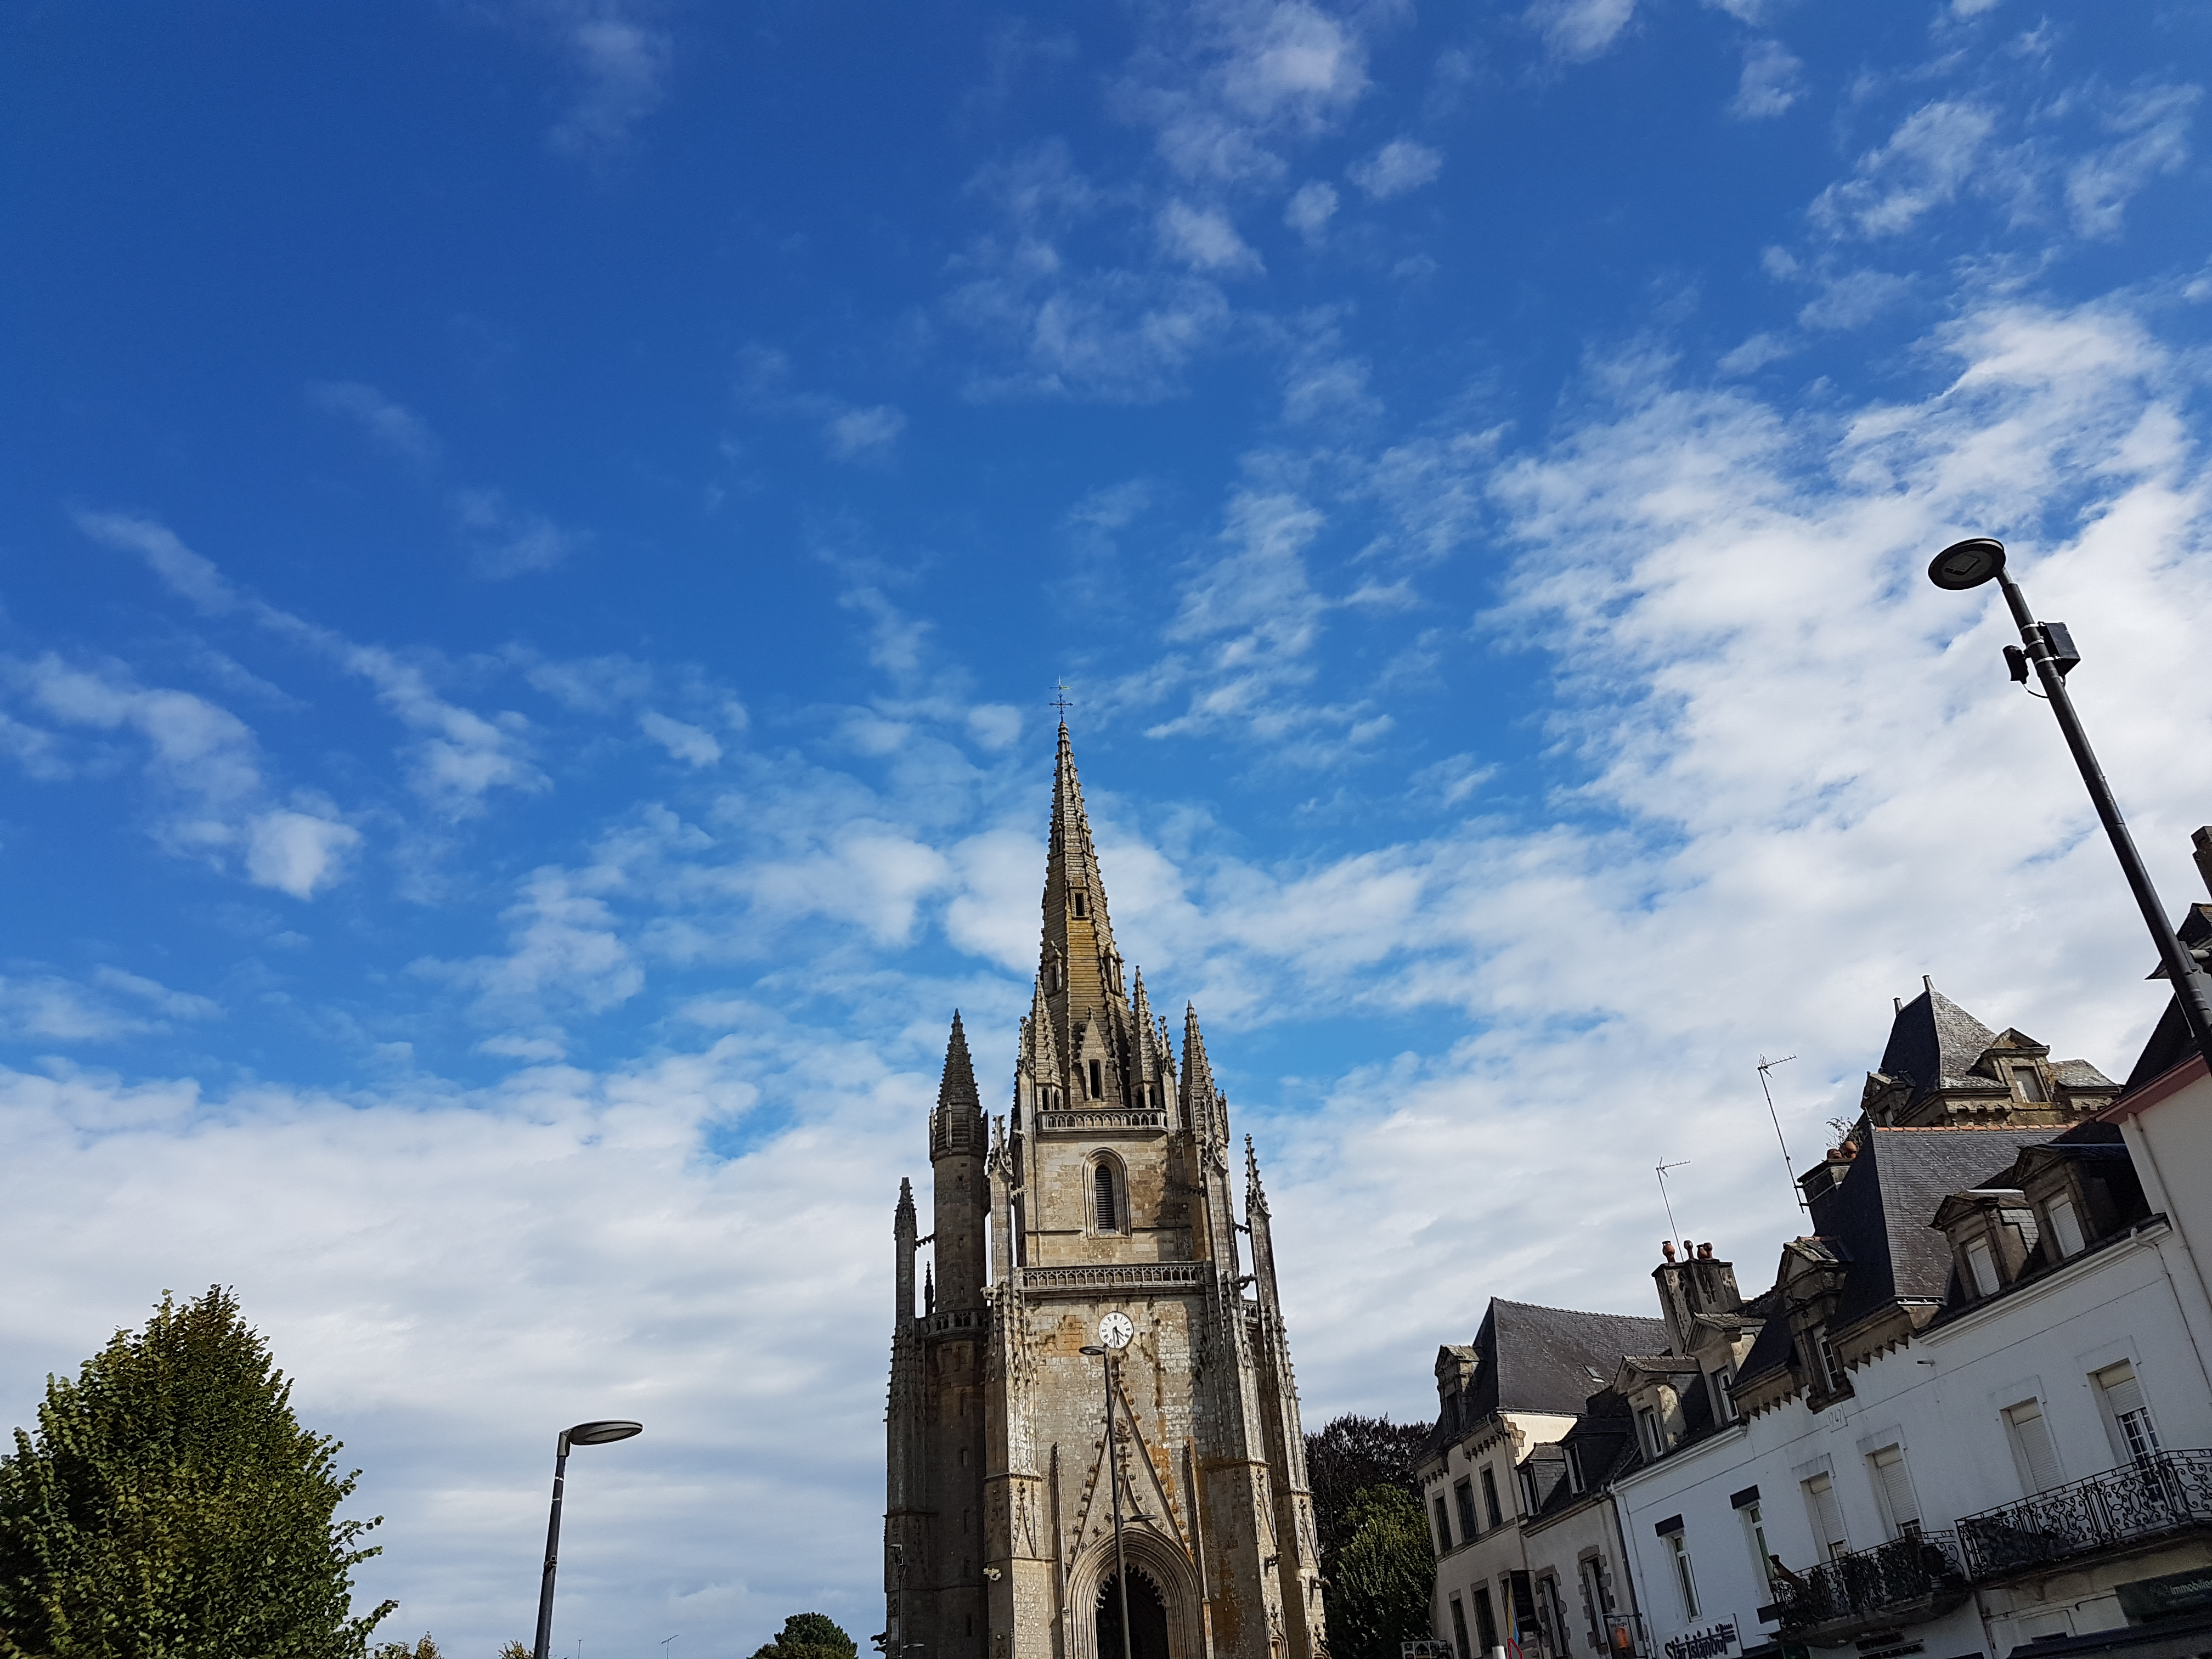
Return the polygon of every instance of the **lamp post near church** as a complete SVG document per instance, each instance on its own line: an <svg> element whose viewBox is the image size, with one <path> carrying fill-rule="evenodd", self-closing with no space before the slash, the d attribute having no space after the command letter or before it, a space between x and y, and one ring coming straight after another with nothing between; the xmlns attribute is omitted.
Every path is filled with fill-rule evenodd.
<svg viewBox="0 0 2212 1659"><path fill-rule="evenodd" d="M641 1432L641 1424L623 1420L597 1420L577 1425L560 1432L556 1443L556 1457L532 1659L548 1659L567 1459L572 1445L592 1445L627 1439Z"/></svg>
<svg viewBox="0 0 2212 1659"><path fill-rule="evenodd" d="M1085 1355L1103 1358L1105 1388L1105 1442L1111 1492L1111 1513L1115 1550L1116 1579L1123 1659L1133 1659L1121 1498L1121 1475L1114 1421L1115 1356L1125 1348L1134 1334L1134 1325L1126 1314L1116 1311L1107 1314L1100 1322L1099 1334L1103 1346L1086 1346L1080 1351Z"/></svg>
<svg viewBox="0 0 2212 1659"><path fill-rule="evenodd" d="M2068 694L2064 677L2081 660L2065 624L2035 621L2021 589L2006 570L2005 548L1992 538L1973 538L1954 544L1935 556L1927 571L1932 583L1948 591L1963 591L1996 580L2021 634L2021 646L2004 647L2012 679L2025 684L2031 668L2042 685L2172 984L2175 998L2208 1068L2212 1068L2212 983L2173 930Z"/></svg>

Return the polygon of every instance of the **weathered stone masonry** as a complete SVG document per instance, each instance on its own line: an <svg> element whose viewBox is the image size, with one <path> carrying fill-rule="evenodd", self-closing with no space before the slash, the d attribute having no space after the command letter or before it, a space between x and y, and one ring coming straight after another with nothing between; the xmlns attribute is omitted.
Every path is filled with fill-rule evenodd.
<svg viewBox="0 0 2212 1659"><path fill-rule="evenodd" d="M1065 726L1059 736L1038 974L1030 1016L1022 1022L1009 1113L986 1120L961 1022L955 1015L930 1134L933 1231L921 1239L911 1184L902 1182L896 1214L896 1310L888 1416L884 1570L887 1659L1121 1659L1117 1622L1100 1654L1100 1619L1115 1575L1100 1360L1081 1354L1108 1310L1126 1312L1138 1334L1120 1361L1117 1410L1135 1659L1321 1659L1326 1639L1297 1394L1277 1291L1268 1210L1248 1139L1243 1224L1231 1208L1229 1102L1214 1085L1195 1012L1187 1010L1181 1065L1138 972L1124 976ZM933 1249L922 1308L916 1310L916 1257L923 1243ZM1240 1266L1239 1231L1251 1241L1250 1271Z"/></svg>

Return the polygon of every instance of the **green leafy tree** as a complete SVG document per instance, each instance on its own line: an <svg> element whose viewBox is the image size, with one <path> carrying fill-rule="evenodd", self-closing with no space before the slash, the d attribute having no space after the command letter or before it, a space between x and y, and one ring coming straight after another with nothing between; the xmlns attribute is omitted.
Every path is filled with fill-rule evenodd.
<svg viewBox="0 0 2212 1659"><path fill-rule="evenodd" d="M1424 1424L1394 1424L1387 1415L1373 1418L1346 1413L1330 1421L1321 1431L1305 1436L1308 1471L1324 1577L1328 1574L1336 1552L1352 1534L1346 1518L1356 1497L1374 1486L1395 1485L1418 1497L1413 1471L1431 1432Z"/></svg>
<svg viewBox="0 0 2212 1659"><path fill-rule="evenodd" d="M857 1645L853 1638L829 1617L814 1612L788 1616L776 1638L756 1650L751 1659L856 1659Z"/></svg>
<svg viewBox="0 0 2212 1659"><path fill-rule="evenodd" d="M410 1646L403 1641L380 1644L373 1651L371 1659L445 1659L431 1634L425 1632L417 1644Z"/></svg>
<svg viewBox="0 0 2212 1659"><path fill-rule="evenodd" d="M1434 1553L1418 1500L1401 1486L1388 1484L1361 1490L1348 1507L1345 1517L1347 1534L1327 1577L1324 1595L1331 1653L1338 1659L1397 1659L1401 1641L1428 1638L1432 1633L1431 1608L1436 1568Z"/></svg>
<svg viewBox="0 0 2212 1659"><path fill-rule="evenodd" d="M502 1646L498 1659L532 1659L531 1649L521 1641L511 1641Z"/></svg>
<svg viewBox="0 0 2212 1659"><path fill-rule="evenodd" d="M289 1385L229 1292L218 1286L181 1307L167 1293L143 1332L119 1331L74 1382L50 1376L35 1436L15 1431L13 1454L0 1459L0 1656L66 1659L337 1659L362 1655L371 1630L397 1603L352 1617L350 1569L378 1551L353 1546L377 1521L335 1521L335 1510L354 1491L356 1475L336 1473L337 1441L306 1431L289 1409Z"/></svg>

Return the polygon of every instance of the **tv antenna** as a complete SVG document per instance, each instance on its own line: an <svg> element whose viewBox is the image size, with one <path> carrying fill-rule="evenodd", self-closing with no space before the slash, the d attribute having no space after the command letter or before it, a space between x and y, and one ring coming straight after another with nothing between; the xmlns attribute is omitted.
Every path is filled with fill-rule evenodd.
<svg viewBox="0 0 2212 1659"><path fill-rule="evenodd" d="M1668 1214L1671 1237L1677 1238L1680 1237L1671 1207L1671 1200L1668 1194L1665 1176L1668 1170L1687 1166L1691 1160L1683 1160L1670 1164L1663 1160L1654 1167Z"/></svg>
<svg viewBox="0 0 2212 1659"><path fill-rule="evenodd" d="M1758 1066L1762 1089L1776 1132L1793 1195L1801 1211L1808 1209L1802 1191L1797 1186L1793 1160L1788 1152L1771 1091L1770 1074L1772 1069L1798 1057L1793 1054L1771 1061L1761 1055Z"/></svg>

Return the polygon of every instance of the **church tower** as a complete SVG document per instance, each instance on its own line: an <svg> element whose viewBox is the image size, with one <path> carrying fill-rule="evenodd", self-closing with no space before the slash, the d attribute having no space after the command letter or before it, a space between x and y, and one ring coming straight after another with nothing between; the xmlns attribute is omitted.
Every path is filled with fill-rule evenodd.
<svg viewBox="0 0 2212 1659"><path fill-rule="evenodd" d="M1127 1589L1130 1659L1324 1659L1322 1592L1299 1414L1256 1156L1246 1139L1243 1222L1231 1209L1229 1102L1215 1087L1195 1012L1187 1008L1179 1066L1166 1022L1152 1013L1141 974L1123 969L1065 725L1059 730L1038 976L1018 1039L1008 1112L986 1124L960 1016L955 1014L930 1135L933 1234L921 1239L911 1185L902 1181L895 1218L896 1310L887 1429L885 1659L1122 1659L1121 1591ZM1115 1455L1106 1449L1106 1362L1086 1352L1111 1313L1125 1315L1135 1334L1113 1361ZM1111 1509L1118 1467L1127 1585L1118 1580ZM915 1306L916 1254L931 1245L923 1306ZM1241 1265L1238 1233L1250 1239L1250 1269Z"/></svg>

